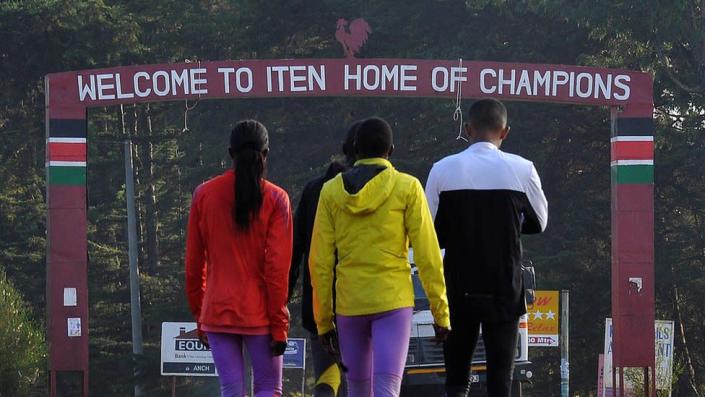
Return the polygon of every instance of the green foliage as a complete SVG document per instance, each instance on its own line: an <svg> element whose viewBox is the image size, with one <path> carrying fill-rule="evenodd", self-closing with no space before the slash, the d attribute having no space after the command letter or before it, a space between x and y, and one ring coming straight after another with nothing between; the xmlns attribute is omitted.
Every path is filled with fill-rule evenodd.
<svg viewBox="0 0 705 397"><path fill-rule="evenodd" d="M40 325L32 320L31 312L24 301L21 295L8 280L4 272L0 271L0 343L3 347L0 352L0 396L21 396L39 395L46 372L44 370L46 355L46 345Z"/></svg>

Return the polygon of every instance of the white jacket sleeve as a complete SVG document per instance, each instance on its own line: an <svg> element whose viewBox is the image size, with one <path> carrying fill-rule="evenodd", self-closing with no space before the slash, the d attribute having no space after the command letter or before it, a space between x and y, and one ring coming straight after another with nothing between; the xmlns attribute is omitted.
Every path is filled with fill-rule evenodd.
<svg viewBox="0 0 705 397"><path fill-rule="evenodd" d="M425 189L425 193L428 204L431 214L432 218L435 219L438 208L439 202L440 189L438 175L438 168L434 165L431 170L428 177Z"/></svg>

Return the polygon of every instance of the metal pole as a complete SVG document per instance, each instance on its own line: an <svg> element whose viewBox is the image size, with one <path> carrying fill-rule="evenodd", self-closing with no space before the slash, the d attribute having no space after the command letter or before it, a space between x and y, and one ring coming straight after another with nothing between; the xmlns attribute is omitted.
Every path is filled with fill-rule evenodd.
<svg viewBox="0 0 705 397"><path fill-rule="evenodd" d="M569 314L569 290L561 290L561 331L560 340L561 360L561 364L560 368L561 372L561 397L569 397Z"/></svg>
<svg viewBox="0 0 705 397"><path fill-rule="evenodd" d="M176 376L173 376L172 379L172 388L171 397L176 397Z"/></svg>
<svg viewBox="0 0 705 397"><path fill-rule="evenodd" d="M133 353L135 359L143 355L143 345L141 315L140 290L139 271L137 261L137 242L136 219L134 178L132 152L132 141L128 139L124 141L124 154L126 185L126 193L128 228L129 278L130 283L131 305L131 322ZM135 397L143 397L144 393L142 387L137 379L139 372L137 363L135 362L134 374L135 376L135 382L134 393Z"/></svg>
<svg viewBox="0 0 705 397"><path fill-rule="evenodd" d="M306 339L304 339L303 342L303 360L302 387L302 397L305 397L305 393L306 375Z"/></svg>
<svg viewBox="0 0 705 397"><path fill-rule="evenodd" d="M302 381L302 396L306 397L305 396L305 387L306 375L306 371L305 362L303 366Z"/></svg>

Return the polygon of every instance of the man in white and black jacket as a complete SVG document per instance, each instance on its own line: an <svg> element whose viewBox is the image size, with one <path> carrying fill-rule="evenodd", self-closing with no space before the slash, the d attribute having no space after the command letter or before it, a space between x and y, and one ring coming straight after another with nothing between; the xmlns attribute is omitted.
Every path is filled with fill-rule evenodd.
<svg viewBox="0 0 705 397"><path fill-rule="evenodd" d="M510 397L519 316L526 313L523 280L521 269L521 234L541 233L547 225L547 202L541 187L541 182L533 163L519 156L503 152L498 148L509 133L506 107L495 99L483 99L475 102L469 110L469 122L464 126L465 132L475 143L460 153L446 157L435 164L428 177L426 192L441 247L445 249L444 270L450 307L452 329L444 345L446 370L446 392L449 397L465 397L469 389L470 366L481 324L487 359L487 389L490 397Z"/></svg>

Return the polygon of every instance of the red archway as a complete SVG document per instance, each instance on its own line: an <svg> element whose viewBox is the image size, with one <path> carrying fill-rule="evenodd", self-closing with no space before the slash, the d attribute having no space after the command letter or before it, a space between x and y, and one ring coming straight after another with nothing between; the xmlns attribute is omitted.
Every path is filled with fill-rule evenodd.
<svg viewBox="0 0 705 397"><path fill-rule="evenodd" d="M614 320L613 357L615 368L640 367L655 369L654 337L655 303L654 294L653 107L652 78L646 73L622 70L576 66L400 59L291 59L228 61L134 66L58 73L46 75L47 199L47 300L50 380L51 396L56 396L56 380L65 370L82 372L84 395L88 396L88 331L86 173L87 155L87 108L122 104L197 99L268 97L351 96L454 98L460 93L461 98L493 97L509 100L562 103L607 107L611 108L612 270L612 316ZM63 299L76 291L76 302Z"/></svg>

